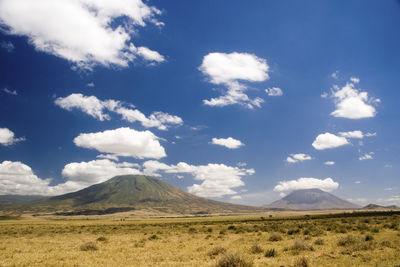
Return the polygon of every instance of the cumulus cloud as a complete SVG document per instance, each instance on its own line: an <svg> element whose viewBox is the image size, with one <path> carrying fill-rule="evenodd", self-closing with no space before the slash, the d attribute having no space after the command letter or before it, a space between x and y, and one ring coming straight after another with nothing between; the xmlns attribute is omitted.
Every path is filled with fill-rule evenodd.
<svg viewBox="0 0 400 267"><path fill-rule="evenodd" d="M137 131L127 127L124 127L113 130L107 130L102 132L92 133L83 133L74 139L74 142L77 146L90 149L94 149L102 153L107 153L119 156L132 157L140 159L147 158L153 158L157 159L165 157L166 155L164 148L160 145L158 137L148 130L144 131Z"/></svg>
<svg viewBox="0 0 400 267"><path fill-rule="evenodd" d="M344 132L339 132L339 135L343 137L349 138L353 138L362 139L364 136L363 132L358 130L354 131Z"/></svg>
<svg viewBox="0 0 400 267"><path fill-rule="evenodd" d="M348 141L345 137L337 136L328 132L323 134L318 135L312 144L313 147L318 150L322 150L339 147L350 143Z"/></svg>
<svg viewBox="0 0 400 267"><path fill-rule="evenodd" d="M298 153L300 154L289 154L291 155L287 157L286 162L291 163L296 163L302 161L310 160L313 158L310 155L302 153Z"/></svg>
<svg viewBox="0 0 400 267"><path fill-rule="evenodd" d="M231 137L227 137L229 138L212 138L211 144L220 145L220 146L224 146L230 149L236 149L245 145L239 140L235 139Z"/></svg>
<svg viewBox="0 0 400 267"><path fill-rule="evenodd" d="M14 35L27 36L30 42L36 49L65 59L73 63L78 67L89 69L96 65L108 66L112 65L125 67L136 58L140 57L147 61L161 62L154 54L159 52L152 51L146 47L140 47L135 50L130 49L133 45L131 38L137 31L139 27L145 27L148 22L152 23L158 26L163 25L155 17L161 14L160 10L144 3L140 0L101 1L97 0L37 0L33 1L27 0L2 0L0 4L0 21L6 33Z"/></svg>
<svg viewBox="0 0 400 267"><path fill-rule="evenodd" d="M251 109L255 107L260 107L264 100L258 97L252 99L245 93L247 86L241 82L243 81L252 82L261 82L269 79L268 71L270 70L266 60L258 57L252 54L234 52L229 54L214 52L215 53L210 53L203 58L202 65L198 68L202 73L207 76L210 82L217 85L223 85L227 87L226 92L221 96L207 100L203 100L204 105L224 107L228 105L239 104Z"/></svg>
<svg viewBox="0 0 400 267"><path fill-rule="evenodd" d="M0 145L9 146L21 141L25 141L25 138L23 137L17 138L13 137L15 136L14 132L13 132L7 128L0 128Z"/></svg>
<svg viewBox="0 0 400 267"><path fill-rule="evenodd" d="M63 176L68 179L66 182L53 186L50 185L51 179L42 179L35 175L29 166L21 162L3 161L0 165L0 195L8 194L25 195L58 195L76 191L82 189L91 185L103 182L117 175L134 174L140 174L140 171L134 168L133 164L125 162L121 163L117 163L104 159L102 160L95 160L88 162L70 163L65 166L62 172Z"/></svg>
<svg viewBox="0 0 400 267"><path fill-rule="evenodd" d="M359 78L352 78L351 82L346 83L345 87L339 88L336 84L331 96L334 100L337 109L330 114L335 117L339 117L351 119L359 119L366 118L375 117L376 113L376 108L372 105L380 102L380 100L369 97L367 92L355 88L355 84L359 82Z"/></svg>
<svg viewBox="0 0 400 267"><path fill-rule="evenodd" d="M323 163L326 165L331 165L329 166L335 165L335 162L333 161L327 161Z"/></svg>
<svg viewBox="0 0 400 267"><path fill-rule="evenodd" d="M95 157L97 158L108 159L113 160L118 162L119 160L119 159L116 155L110 154L100 154Z"/></svg>
<svg viewBox="0 0 400 267"><path fill-rule="evenodd" d="M11 95L17 96L18 94L16 90L11 90L7 88L4 88L3 91L4 92Z"/></svg>
<svg viewBox="0 0 400 267"><path fill-rule="evenodd" d="M139 48L134 47L131 43L130 50L131 51L140 56L144 59L154 64L155 63L160 63L165 61L165 58L161 54L146 47L137 47Z"/></svg>
<svg viewBox="0 0 400 267"><path fill-rule="evenodd" d="M367 153L362 156L359 157L360 162L361 161L364 160L368 160L373 159L373 154L375 153L371 152L369 153Z"/></svg>
<svg viewBox="0 0 400 267"><path fill-rule="evenodd" d="M111 118L107 111L116 113L121 115L122 119L132 123L137 121L147 128L155 127L161 130L165 130L174 125L178 126L183 124L183 120L179 117L162 112L154 112L148 116L145 115L137 109L133 108L134 106L130 104L126 104L130 107L125 107L121 101L109 99L103 101L94 96L85 96L81 94L72 94L66 97L60 97L55 100L55 104L60 107L67 110L77 109L101 121L110 120Z"/></svg>
<svg viewBox="0 0 400 267"><path fill-rule="evenodd" d="M253 169L247 169L229 166L222 164L215 164L211 163L207 165L190 165L184 162L180 162L176 165L170 165L158 162L159 161L146 161L143 165L143 172L148 175L160 176L159 172L172 173L179 174L187 173L193 175L195 180L201 181L202 182L188 187L188 192L204 197L213 197L218 198L227 195L235 195L237 192L232 189L245 185L241 179L243 176L255 174Z"/></svg>
<svg viewBox="0 0 400 267"><path fill-rule="evenodd" d="M276 87L271 87L273 88L269 88L265 90L268 95L271 96L281 96L283 95L283 91L280 88Z"/></svg>
<svg viewBox="0 0 400 267"><path fill-rule="evenodd" d="M332 178L321 179L313 178L300 178L296 180L282 181L281 181L275 186L273 190L277 192L282 192L298 190L303 189L310 189L317 188L322 190L328 192L332 191L338 188L339 184L339 183L333 181Z"/></svg>
<svg viewBox="0 0 400 267"><path fill-rule="evenodd" d="M65 165L62 171L62 175L68 179L68 181L77 184L80 188L84 188L91 185L103 182L113 177L120 175L129 175L127 174L136 175L142 173L137 169L131 167L137 167L137 164L130 163L126 162L118 163L111 161L107 159L101 159L99 160L94 160L87 162L73 162Z"/></svg>

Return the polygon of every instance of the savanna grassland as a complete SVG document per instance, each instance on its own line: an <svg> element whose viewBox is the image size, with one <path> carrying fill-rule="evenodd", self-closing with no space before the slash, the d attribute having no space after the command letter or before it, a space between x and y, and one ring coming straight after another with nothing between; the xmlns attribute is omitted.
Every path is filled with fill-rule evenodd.
<svg viewBox="0 0 400 267"><path fill-rule="evenodd" d="M20 219L3 217L0 223L0 266L222 266L392 266L400 266L400 212L366 212L359 213L283 216L278 214L259 216L261 215L153 219L143 220L123 218L105 219Z"/></svg>

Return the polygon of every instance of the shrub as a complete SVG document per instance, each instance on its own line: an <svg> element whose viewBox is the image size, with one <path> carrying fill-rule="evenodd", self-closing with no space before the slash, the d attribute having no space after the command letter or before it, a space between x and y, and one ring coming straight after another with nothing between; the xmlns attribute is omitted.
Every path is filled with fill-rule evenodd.
<svg viewBox="0 0 400 267"><path fill-rule="evenodd" d="M97 241L102 242L108 241L107 240L107 238L103 236L101 236L97 238Z"/></svg>
<svg viewBox="0 0 400 267"><path fill-rule="evenodd" d="M306 250L313 250L313 247L307 242L301 239L296 239L292 247L290 248L293 250L301 251Z"/></svg>
<svg viewBox="0 0 400 267"><path fill-rule="evenodd" d="M234 230L237 228L233 225L230 225L228 228L228 230Z"/></svg>
<svg viewBox="0 0 400 267"><path fill-rule="evenodd" d="M365 236L365 241L372 241L373 240L373 236L368 234Z"/></svg>
<svg viewBox="0 0 400 267"><path fill-rule="evenodd" d="M275 232L271 234L269 238L269 241L275 242L277 241L281 241L282 239L282 237L279 233Z"/></svg>
<svg viewBox="0 0 400 267"><path fill-rule="evenodd" d="M160 238L156 235L154 234L148 238L150 239L148 240L156 240Z"/></svg>
<svg viewBox="0 0 400 267"><path fill-rule="evenodd" d="M252 267L253 265L253 263L252 262L237 254L229 253L228 254L224 254L221 258L217 263L216 266L219 267Z"/></svg>
<svg viewBox="0 0 400 267"><path fill-rule="evenodd" d="M213 248L208 254L211 258L213 258L218 255L221 254L222 254L226 253L227 249L225 247L217 246Z"/></svg>
<svg viewBox="0 0 400 267"><path fill-rule="evenodd" d="M273 248L272 249L268 249L265 254L265 257L275 257L277 254L276 250Z"/></svg>
<svg viewBox="0 0 400 267"><path fill-rule="evenodd" d="M348 246L352 245L357 244L357 243L362 241L360 237L356 237L351 235L346 235L348 236L343 237L338 240L338 246Z"/></svg>
<svg viewBox="0 0 400 267"><path fill-rule="evenodd" d="M294 267L308 267L309 265L308 260L304 257L300 257L302 258L297 259L294 265Z"/></svg>
<svg viewBox="0 0 400 267"><path fill-rule="evenodd" d="M83 251L94 251L98 250L98 248L96 244L97 243L92 242L88 242L80 246L80 250Z"/></svg>
<svg viewBox="0 0 400 267"><path fill-rule="evenodd" d="M318 239L316 239L314 243L316 245L324 245L324 240L320 238Z"/></svg>
<svg viewBox="0 0 400 267"><path fill-rule="evenodd" d="M192 233L196 233L197 232L195 228L191 227L188 229L188 232L192 234Z"/></svg>
<svg viewBox="0 0 400 267"><path fill-rule="evenodd" d="M262 253L263 251L262 247L258 244L256 244L256 243L252 245L251 250L250 248L251 253L255 254Z"/></svg>

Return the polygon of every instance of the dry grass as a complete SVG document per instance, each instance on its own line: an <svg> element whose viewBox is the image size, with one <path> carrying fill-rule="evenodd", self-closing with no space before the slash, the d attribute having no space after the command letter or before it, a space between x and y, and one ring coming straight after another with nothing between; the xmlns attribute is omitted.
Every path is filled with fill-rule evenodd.
<svg viewBox="0 0 400 267"><path fill-rule="evenodd" d="M399 214L382 214L337 217L324 216L282 217L278 214L271 217L250 216L189 218L141 220L100 219L58 220L51 219L19 220L0 220L0 266L287 266L399 266L398 248L400 247Z"/></svg>

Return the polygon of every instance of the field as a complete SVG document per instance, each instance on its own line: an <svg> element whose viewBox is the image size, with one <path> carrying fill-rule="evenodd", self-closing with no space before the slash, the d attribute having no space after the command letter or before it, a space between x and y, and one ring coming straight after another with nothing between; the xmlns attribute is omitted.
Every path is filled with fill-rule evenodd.
<svg viewBox="0 0 400 267"><path fill-rule="evenodd" d="M400 212L366 212L364 213L351 213L296 215L283 215L279 213L260 215L150 219L114 218L97 219L46 218L11 218L3 217L0 221L0 266L392 266L400 266Z"/></svg>

